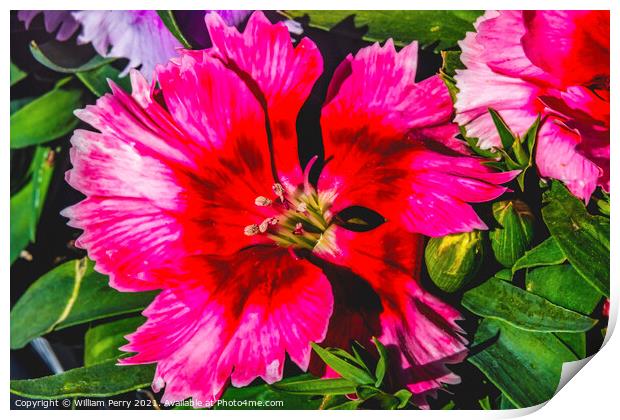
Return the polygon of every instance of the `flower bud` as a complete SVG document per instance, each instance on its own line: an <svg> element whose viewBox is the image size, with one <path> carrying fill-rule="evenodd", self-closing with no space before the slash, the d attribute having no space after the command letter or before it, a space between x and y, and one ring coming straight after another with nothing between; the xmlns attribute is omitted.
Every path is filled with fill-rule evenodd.
<svg viewBox="0 0 620 420"><path fill-rule="evenodd" d="M490 232L490 236L491 244L495 257L499 263L506 267L512 267L515 262L531 247L534 234L534 217L528 206L523 202L519 200L509 200L493 203L493 215L499 226L498 226Z"/></svg>
<svg viewBox="0 0 620 420"><path fill-rule="evenodd" d="M454 234L430 239L425 250L425 257L428 273L435 285L447 292L455 292L472 279L477 273L483 260L484 252L483 234L480 230L466 233Z"/></svg>

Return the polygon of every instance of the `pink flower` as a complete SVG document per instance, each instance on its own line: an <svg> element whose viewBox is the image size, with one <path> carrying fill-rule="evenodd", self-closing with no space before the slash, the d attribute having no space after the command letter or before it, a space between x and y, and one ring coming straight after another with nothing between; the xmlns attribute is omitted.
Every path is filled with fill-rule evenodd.
<svg viewBox="0 0 620 420"><path fill-rule="evenodd" d="M457 311L424 291L419 284L423 237L486 228L468 203L492 200L507 190L499 185L517 174L492 172L481 160L456 153L445 146L456 144L449 92L437 76L415 84L417 49L415 42L397 53L389 40L383 48L376 44L346 59L335 73L321 117L325 153L329 158L315 187L307 179L316 157L301 171L297 151L296 118L322 70L322 58L315 44L305 37L294 49L285 24L270 24L261 12L253 13L242 35L213 12L205 17L214 48L200 51L185 51L166 65L156 67L156 83L149 85L139 73L131 72L133 91L131 96L112 84L113 92L75 114L99 131L76 130L72 139L71 158L73 165L66 180L88 198L64 211L72 226L85 230L75 244L87 249L98 271L109 275L112 286L122 291L163 290L144 313L149 320L128 338L124 351L138 353L120 361L124 364L158 363L153 387L157 392L165 386L164 402L190 398L205 403L217 400L228 383L241 388L259 377L271 384L282 378L286 354L302 371L309 368L311 357L310 341L347 348L354 339L367 344L374 334L390 349L394 358L393 375L412 391L420 405L444 383L457 383L459 378L444 366L464 359L466 351ZM367 232L347 231L345 216L355 206L367 207L388 220Z"/></svg>
<svg viewBox="0 0 620 420"><path fill-rule="evenodd" d="M460 91L457 97L455 122L465 126L469 135L478 138L482 148L499 147L501 143L487 108L496 109L516 134L523 134L540 113L545 118L537 139L536 164L541 176L562 180L575 195L587 201L598 184L609 191L609 11L502 11L485 13L476 23L477 33L470 33L460 44L463 52L460 58L468 69L457 71L457 86Z"/></svg>

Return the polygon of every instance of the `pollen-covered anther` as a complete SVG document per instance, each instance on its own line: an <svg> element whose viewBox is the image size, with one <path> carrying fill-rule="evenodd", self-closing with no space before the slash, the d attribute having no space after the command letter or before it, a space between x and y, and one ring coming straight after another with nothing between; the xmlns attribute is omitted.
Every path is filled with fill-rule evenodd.
<svg viewBox="0 0 620 420"><path fill-rule="evenodd" d="M260 233L260 229L259 225L255 224L253 224L246 226L244 229L244 234L247 236L253 236L259 233Z"/></svg>
<svg viewBox="0 0 620 420"><path fill-rule="evenodd" d="M303 202L299 204L296 209L298 211L296 212L305 213L307 211L307 207L306 203Z"/></svg>
<svg viewBox="0 0 620 420"><path fill-rule="evenodd" d="M273 192L279 197L282 202L284 202L284 190L283 186L279 183L275 183L272 187Z"/></svg>
<svg viewBox="0 0 620 420"><path fill-rule="evenodd" d="M303 235L304 233L304 231L303 226L301 222L298 222L299 223L296 223L294 231L293 229L293 234L298 235Z"/></svg>
<svg viewBox="0 0 620 420"><path fill-rule="evenodd" d="M278 223L278 219L275 217L271 217L264 219L259 226L259 232L264 233L268 230L269 226L272 226Z"/></svg>
<svg viewBox="0 0 620 420"><path fill-rule="evenodd" d="M272 204L272 200L266 197L260 196L255 199L255 205L263 207L268 206L269 206Z"/></svg>

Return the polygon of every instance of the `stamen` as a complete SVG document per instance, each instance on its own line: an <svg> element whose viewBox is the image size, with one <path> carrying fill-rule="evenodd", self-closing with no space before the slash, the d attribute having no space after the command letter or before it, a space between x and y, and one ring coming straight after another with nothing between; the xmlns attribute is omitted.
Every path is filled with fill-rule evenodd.
<svg viewBox="0 0 620 420"><path fill-rule="evenodd" d="M301 202L297 207L296 210L301 213L305 213L307 210L307 206L305 202Z"/></svg>
<svg viewBox="0 0 620 420"><path fill-rule="evenodd" d="M253 225L249 225L244 228L244 234L247 236L253 236L259 233L260 231L260 227L256 224L251 224Z"/></svg>
<svg viewBox="0 0 620 420"><path fill-rule="evenodd" d="M275 183L272 187L273 192L279 197L282 202L284 202L284 189L282 185L278 183Z"/></svg>
<svg viewBox="0 0 620 420"><path fill-rule="evenodd" d="M255 199L255 205L260 206L269 206L272 204L272 200L271 200L268 198L261 196L260 196Z"/></svg>
<svg viewBox="0 0 620 420"><path fill-rule="evenodd" d="M264 233L268 230L269 226L275 225L278 221L277 218L273 217L269 217L264 220L259 226L259 232Z"/></svg>
<svg viewBox="0 0 620 420"><path fill-rule="evenodd" d="M293 234L298 235L303 235L304 233L304 231L303 226L301 222L297 222L299 223L296 223L295 230L294 228Z"/></svg>

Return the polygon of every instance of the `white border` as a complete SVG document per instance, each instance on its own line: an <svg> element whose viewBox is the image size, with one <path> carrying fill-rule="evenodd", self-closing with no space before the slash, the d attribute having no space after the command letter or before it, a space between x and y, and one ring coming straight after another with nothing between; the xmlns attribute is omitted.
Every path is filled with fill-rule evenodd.
<svg viewBox="0 0 620 420"><path fill-rule="evenodd" d="M208 7L212 9L379 9L572 9L611 9L611 48L612 54L611 69L614 87L618 60L617 42L620 38L619 2L612 0L522 0L508 1L504 0L488 1L473 0L393 1L342 0L284 1L210 1L200 2L188 0L162 1L105 0L78 1L58 0L54 1L32 0L22 0L9 6L21 9L78 9L82 8L95 9L198 9ZM376 416L406 418L422 417L471 419L516 417L534 411L531 419L600 419L617 412L619 365L616 355L620 355L620 341L616 338L610 338L618 314L618 250L612 245L611 254L612 294L609 331L604 348L588 363L578 375L578 379L569 381L561 391L541 409L543 405L529 409L509 411L423 411L377 412L368 411L342 412L323 412L325 417L352 418L372 418ZM0 346L1 358L5 363L9 363L9 264L6 256L9 252L9 196L10 162L8 150L9 128L9 74L6 61L0 86L5 102L2 118L4 139L1 189L3 222L1 226L2 252L6 257L0 259L1 282L7 304L2 314L2 328L5 345ZM166 411L163 416L204 416L224 418L286 418L292 416L290 411L209 411ZM12 416L19 418L44 415L49 418L66 418L76 412L60 411L49 411L44 414L32 411L11 411ZM618 126L618 94L614 92L612 98L611 138L620 141ZM1 373L5 393L0 399L3 411L9 411L9 366ZM612 205L611 242L616 245L618 235L616 205ZM6 37L1 46L0 57L9 57L9 35L5 32ZM292 414L297 418L315 418L318 414L313 411L297 411ZM112 413L103 410L88 412L88 417L99 418L108 417ZM147 411L137 411L130 414L132 418L146 418L152 415ZM3 15L5 31L9 31L9 7ZM611 164L611 177L616 180L618 168ZM126 417L126 412L114 412L114 416ZM82 411L77 416L83 417L86 412Z"/></svg>

